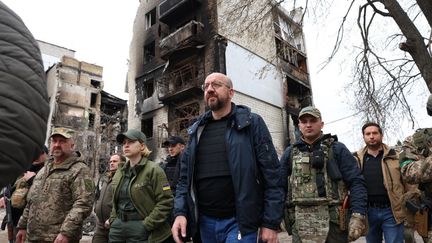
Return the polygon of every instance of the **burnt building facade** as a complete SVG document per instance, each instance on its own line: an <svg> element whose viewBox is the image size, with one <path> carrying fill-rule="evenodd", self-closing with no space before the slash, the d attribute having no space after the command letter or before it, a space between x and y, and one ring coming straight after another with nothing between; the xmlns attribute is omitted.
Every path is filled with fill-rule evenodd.
<svg viewBox="0 0 432 243"><path fill-rule="evenodd" d="M267 13L263 15L259 25L255 25L256 18L244 19L240 16L235 18L235 9L243 1L225 0L214 1L198 0L142 0L138 9L133 30L133 36L130 47L130 59L127 84L129 99L128 127L142 130L148 138L148 145L153 152L152 158L157 161L166 154L161 145L169 135L180 135L187 139L187 127L191 125L197 116L206 110L203 100L203 92L200 88L206 76L213 72L226 73L233 80L236 93L233 99L234 103L247 105L255 112L261 115L268 125L278 152L282 152L292 137L293 129L292 117L299 113L300 106L311 102L311 98L304 103L305 97L311 97L305 52L303 38L301 26L279 6L266 5L257 1L250 6L250 16L256 17L263 12L258 10L264 7ZM291 42L288 36L296 31L298 46ZM296 52L291 51L290 47L295 47ZM304 55L304 60L297 56ZM300 27L300 31L293 27Z"/></svg>
<svg viewBox="0 0 432 243"><path fill-rule="evenodd" d="M50 101L50 116L47 133L50 134L54 127L66 127L74 129L76 133L75 143L76 149L84 157L86 162L90 167L94 176L98 175L98 171L103 171L111 154L119 150L119 146L114 139L118 132L126 130L127 105L126 101L111 95L103 91L103 87L104 83L102 78L103 68L97 65L84 62L69 56L62 56L59 61L54 64L46 71L47 75L47 88Z"/></svg>

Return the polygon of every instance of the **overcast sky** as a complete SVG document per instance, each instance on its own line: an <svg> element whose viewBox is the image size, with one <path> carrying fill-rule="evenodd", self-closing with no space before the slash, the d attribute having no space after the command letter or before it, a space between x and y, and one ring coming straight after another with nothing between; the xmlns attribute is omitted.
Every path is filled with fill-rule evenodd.
<svg viewBox="0 0 432 243"><path fill-rule="evenodd" d="M128 50L132 34L133 23L138 5L140 0L1 0L21 17L36 39L58 45L76 51L75 56L78 60L96 64L103 67L104 90L125 100L129 96L124 92L127 69ZM323 71L318 72L319 66L329 55L333 47L338 25L344 13L346 1L336 1L337 7L332 6L331 15L321 16L321 20L316 23L310 22L305 22L305 34L309 68L313 91L315 105L322 111L323 119L325 123L324 132L338 135L339 139L347 145L349 149L354 150L363 145L361 133L361 125L356 116L350 116L354 113L349 107L347 101L349 97L344 90L344 86L351 79L350 74L351 73L354 47L351 40L357 38L357 32L346 30L346 43L342 48L342 54ZM425 104L427 97L426 87L423 83L419 83L416 91L411 95L414 102L414 112L420 122L414 128L427 126L431 119L425 115ZM400 130L392 132L392 135L385 139L389 144L393 144L397 141L412 133L411 124L404 122Z"/></svg>
<svg viewBox="0 0 432 243"><path fill-rule="evenodd" d="M104 90L123 99L127 99L128 95L124 93L127 69L127 65L129 46L132 34L133 23L137 9L139 5L139 0L46 0L1 0L19 15L23 20L36 39L61 46L76 51L75 56L78 60L99 65L103 67L103 78L105 85Z"/></svg>

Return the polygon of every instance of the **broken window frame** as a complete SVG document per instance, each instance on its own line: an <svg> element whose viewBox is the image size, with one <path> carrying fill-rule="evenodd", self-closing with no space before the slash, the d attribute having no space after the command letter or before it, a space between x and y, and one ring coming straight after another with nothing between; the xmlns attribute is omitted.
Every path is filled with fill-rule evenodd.
<svg viewBox="0 0 432 243"><path fill-rule="evenodd" d="M153 117L149 117L151 118L143 119L141 121L141 131L146 135L147 139L149 139L153 137L153 123L154 125Z"/></svg>
<svg viewBox="0 0 432 243"><path fill-rule="evenodd" d="M153 61L156 55L156 43L157 42L153 41L149 43L145 45L144 44L143 53L144 51L143 59L143 63L145 64L149 63Z"/></svg>
<svg viewBox="0 0 432 243"><path fill-rule="evenodd" d="M95 108L96 108L97 102L97 98L98 94L96 93L90 93L90 107Z"/></svg>
<svg viewBox="0 0 432 243"><path fill-rule="evenodd" d="M88 127L89 129L93 129L95 125L95 123L96 115L93 113L89 113L88 122Z"/></svg>
<svg viewBox="0 0 432 243"><path fill-rule="evenodd" d="M146 80L143 84L143 98L144 100L152 97L155 92L155 81L153 78L149 80Z"/></svg>
<svg viewBox="0 0 432 243"><path fill-rule="evenodd" d="M91 86L95 88L100 88L101 86L101 81L93 79L91 79L90 82L91 82Z"/></svg>

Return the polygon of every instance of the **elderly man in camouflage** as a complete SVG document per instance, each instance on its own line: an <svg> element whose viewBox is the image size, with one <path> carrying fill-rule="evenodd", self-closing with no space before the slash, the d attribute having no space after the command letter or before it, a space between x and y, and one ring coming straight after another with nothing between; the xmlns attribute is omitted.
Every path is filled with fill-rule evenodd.
<svg viewBox="0 0 432 243"><path fill-rule="evenodd" d="M430 218L430 213L432 209L432 128L427 128L423 129L419 129L411 136L406 139L403 144L403 148L400 155L400 163L401 171L404 181L411 184L419 184L419 189L422 191L414 190L410 192L406 198L407 204L407 209L413 214L417 212L417 215L425 215L425 220L417 220L417 230L426 242L432 242L432 228L430 227L432 222L427 222ZM429 116L432 116L432 95L430 95L427 102L427 112ZM421 214L426 206L429 212L429 217L425 214Z"/></svg>
<svg viewBox="0 0 432 243"><path fill-rule="evenodd" d="M35 177L33 184L28 194L28 202L23 214L18 224L19 231L16 238L18 243L26 241L42 243L47 242L64 243L79 242L82 235L82 225L84 220L91 212L94 199L94 184L88 167L84 161L74 149L74 143L73 139L74 131L66 128L54 128L50 138L50 150L53 158L48 161Z"/></svg>
<svg viewBox="0 0 432 243"><path fill-rule="evenodd" d="M309 106L302 109L299 114L299 128L303 136L291 146L286 149L280 160L282 168L283 178L289 178L289 182L285 181L288 186L287 203L285 222L289 233L292 233L294 243L318 242L341 243L355 240L366 233L365 217L367 202L367 194L364 179L360 172L355 159L345 145L337 141L337 137L322 133L323 123L320 112L316 107ZM350 205L353 212L347 230L345 224L348 219L347 209L341 207L346 193L346 188L350 190Z"/></svg>

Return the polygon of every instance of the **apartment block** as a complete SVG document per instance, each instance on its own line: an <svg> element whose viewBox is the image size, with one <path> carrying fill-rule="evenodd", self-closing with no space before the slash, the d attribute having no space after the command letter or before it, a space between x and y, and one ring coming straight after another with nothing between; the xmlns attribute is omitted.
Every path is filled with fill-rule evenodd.
<svg viewBox="0 0 432 243"><path fill-rule="evenodd" d="M194 122L197 116L207 110L203 101L203 92L200 87L207 75L213 72L225 73L233 80L235 93L233 102L248 106L263 117L268 126L278 153L281 154L287 145L295 139L297 126L295 122L299 112L302 107L312 104L312 95L307 65L306 51L300 17L303 10L297 9L288 12L273 1L251 1L250 5L239 12L240 7L244 1L238 0L219 0L215 1L199 0L142 0L137 12L130 49L130 59L127 84L129 95L128 127L140 129L148 136L148 145L154 152L152 156L156 161L166 154L161 144L170 135L179 135L187 139L186 129Z"/></svg>
<svg viewBox="0 0 432 243"><path fill-rule="evenodd" d="M69 56L63 55L58 62L54 64L46 71L47 75L47 82L48 94L50 101L50 116L47 134L47 140L49 135L54 127L66 127L74 129L77 132L75 140L75 149L80 152L91 169L94 176L105 170L108 161L111 154L119 150L119 146L115 140L115 136L126 129L127 105L126 101L118 98L103 91L103 68L100 66L81 61Z"/></svg>

